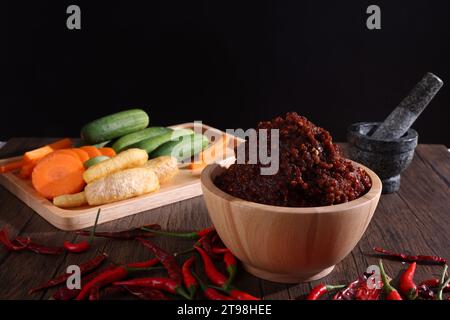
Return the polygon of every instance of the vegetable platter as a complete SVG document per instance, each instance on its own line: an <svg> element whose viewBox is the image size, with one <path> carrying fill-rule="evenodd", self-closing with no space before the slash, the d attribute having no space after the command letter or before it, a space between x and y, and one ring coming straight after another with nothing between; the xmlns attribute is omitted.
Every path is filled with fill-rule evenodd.
<svg viewBox="0 0 450 320"><path fill-rule="evenodd" d="M102 213L98 223L103 223L201 195L200 174L205 164L202 160L193 163L176 161L176 174L166 175L160 172L160 159L164 160L167 149L176 143L172 140L182 141L185 137L176 137L158 148L154 144L160 145L166 133L161 127L153 127L145 128L148 122L130 132L122 132L122 137L116 138L107 145L98 142L98 136L105 135L102 139L112 139L107 132L91 130L88 125L82 128L81 135L85 144L88 139L93 146L82 146L77 148L73 146L69 150L65 145L69 139L59 140L53 144L55 148L66 148L62 150L54 150L50 155L48 148L52 149L52 144L27 152L23 156L0 160L0 182L3 186L55 227L64 230L76 230L93 226L99 207ZM199 154L205 154L212 150L226 150L226 157L221 156L214 160L225 166L235 162L234 150L243 140L201 123L202 150ZM49 173L46 162L57 162L57 158L63 159L61 166L65 167L73 161L74 154L82 159L76 166L76 170L82 170L82 188L78 188L78 184L71 171L68 183L56 187L47 181ZM186 132L199 131L199 124L185 123L165 128L182 135ZM122 179L133 176L142 180L142 190L127 190L127 185L135 187L136 181L127 182ZM42 152L47 152L45 157L36 162L31 169L27 167L30 158ZM133 154L136 165L125 167L123 158L128 161L127 154ZM118 186L120 196L108 194L108 190L115 182ZM70 191L63 195L56 193L62 187ZM113 166L119 166L122 171L109 173ZM88 134L95 133L87 137L82 136L86 127ZM159 139L145 139L152 135ZM78 140L72 139L74 145L78 144ZM78 164L83 162L84 166L80 169ZM216 137L222 137L215 142Z"/></svg>

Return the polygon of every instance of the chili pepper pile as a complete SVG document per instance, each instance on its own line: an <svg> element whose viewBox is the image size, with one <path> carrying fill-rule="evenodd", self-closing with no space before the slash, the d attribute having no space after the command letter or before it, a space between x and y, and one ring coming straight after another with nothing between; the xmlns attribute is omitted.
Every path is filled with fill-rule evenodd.
<svg viewBox="0 0 450 320"><path fill-rule="evenodd" d="M101 253L79 265L81 276L81 288L69 289L65 282L71 277L71 273L63 273L29 290L29 294L55 287L60 287L53 293L52 298L56 300L97 300L101 298L107 298L111 294L121 294L133 296L145 300L168 300L174 297L189 299L200 298L215 300L260 300L250 294L242 291L233 286L233 281L237 273L238 262L231 252L223 244L213 227L193 232L181 233L162 231L159 225L155 224L114 232L97 232L96 228L100 211L98 212L94 228L90 231L85 230L75 232L80 236L89 236L89 240L75 243L64 241L62 246L58 247L47 246L33 242L30 237L17 236L11 239L6 228L0 229L0 243L8 250L12 252L20 252L26 250L45 255L57 255L65 252L72 253L83 253L91 249L94 238L99 237L114 239L120 241L134 241L146 248L153 257L145 261L124 263L109 263L102 269L102 264L109 259L107 253ZM163 236L176 237L188 240L195 240L191 247L179 253L170 253L152 243L149 239L156 236ZM168 276L150 274L153 270L164 269ZM188 255L182 264L178 263L176 256ZM222 268L227 274L221 273ZM204 275L204 280L199 276ZM202 274L198 271L203 269Z"/></svg>
<svg viewBox="0 0 450 320"><path fill-rule="evenodd" d="M400 300L431 299L444 300L443 293L450 291L450 278L447 273L448 266L446 264L447 260L439 256L412 255L401 253L397 253L377 247L373 250L390 258L407 262L411 262L401 275L398 282L398 290L391 284L391 279L385 272L383 261L379 259L379 265L381 281L375 284L373 274L364 274L354 281L347 285L333 285L319 284L314 287L307 296L305 300L317 300L329 293L341 289L343 289L334 294L332 300L378 300L382 299L389 300ZM444 268L440 279L436 278L432 278L424 280L417 285L414 280L416 268L418 263L427 264L444 264Z"/></svg>

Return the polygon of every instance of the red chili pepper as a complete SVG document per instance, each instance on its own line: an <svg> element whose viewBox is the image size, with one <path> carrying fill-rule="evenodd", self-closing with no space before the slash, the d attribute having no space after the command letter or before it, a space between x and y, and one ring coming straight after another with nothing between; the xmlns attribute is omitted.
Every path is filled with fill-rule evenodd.
<svg viewBox="0 0 450 320"><path fill-rule="evenodd" d="M212 237L211 238L212 233L209 233L200 238L194 246L200 246L211 258L215 260L219 259L219 257L213 252Z"/></svg>
<svg viewBox="0 0 450 320"><path fill-rule="evenodd" d="M22 245L26 245L26 249L30 251L34 252L38 254L53 255L58 255L64 252L66 248L62 247L51 247L42 245L32 242L28 242L29 238L18 237L14 239L14 241Z"/></svg>
<svg viewBox="0 0 450 320"><path fill-rule="evenodd" d="M4 228L0 230L0 243L2 243L5 248L10 251L21 251L25 249L31 241L31 239L29 238L21 238L24 240L22 244L16 245L11 242L8 232L6 228Z"/></svg>
<svg viewBox="0 0 450 320"><path fill-rule="evenodd" d="M195 260L196 259L192 256L183 263L182 270L183 278L185 287L186 287L191 298L193 298L198 287L198 283L196 279L192 274L191 269L191 267Z"/></svg>
<svg viewBox="0 0 450 320"><path fill-rule="evenodd" d="M222 287L226 287L227 285L227 277L222 274L222 273L218 271L211 259L208 255L204 250L197 246L195 246L195 248L202 258L206 275L211 282L216 285Z"/></svg>
<svg viewBox="0 0 450 320"><path fill-rule="evenodd" d="M91 288L89 296L89 300L94 301L99 300L100 294L100 285L96 285Z"/></svg>
<svg viewBox="0 0 450 320"><path fill-rule="evenodd" d="M53 299L58 300L64 300L64 301L73 299L77 297L81 290L82 289L70 289L66 286L64 286L59 289L52 295ZM81 277L82 286L84 286L84 283L89 283L90 281L98 276L103 273L110 270L117 268L117 266L115 265L111 265L106 268L102 270L96 271L83 276Z"/></svg>
<svg viewBox="0 0 450 320"><path fill-rule="evenodd" d="M79 243L73 243L66 241L64 241L63 245L65 249L69 252L74 253L79 253L87 251L91 246L92 243L94 239L94 236L96 229L101 209L98 209L98 210L93 229L91 233L89 241L83 241Z"/></svg>
<svg viewBox="0 0 450 320"><path fill-rule="evenodd" d="M389 300L403 300L398 292L390 283L385 272L383 264L381 260L380 259L379 263L382 281L383 281L383 287L386 295L386 299Z"/></svg>
<svg viewBox="0 0 450 320"><path fill-rule="evenodd" d="M306 298L306 300L317 300L324 295L324 294L334 290L339 290L337 289L345 288L345 285L331 285L319 284L312 289Z"/></svg>
<svg viewBox="0 0 450 320"><path fill-rule="evenodd" d="M212 300L234 300L230 297L226 296L222 294L217 290L206 286L202 281L197 274L193 272L193 274L197 280L204 295L207 299Z"/></svg>
<svg viewBox="0 0 450 320"><path fill-rule="evenodd" d="M114 282L119 281L123 279L128 275L128 269L124 266L119 266L101 273L97 276L84 285L75 300L83 300L87 298L90 294L92 289L96 287L100 288Z"/></svg>
<svg viewBox="0 0 450 320"><path fill-rule="evenodd" d="M430 288L432 288L439 287L440 281L438 278L433 278L425 280L421 282L420 282L419 286L421 285L425 285ZM446 292L450 291L450 284L444 288L444 292Z"/></svg>
<svg viewBox="0 0 450 320"><path fill-rule="evenodd" d="M170 279L174 280L178 285L182 285L183 278L181 269L176 260L173 254L169 253L162 249L158 247L149 241L141 238L135 239L146 247L150 249L159 260L166 269L168 273Z"/></svg>
<svg viewBox="0 0 450 320"><path fill-rule="evenodd" d="M88 261L84 263L79 266L81 275L88 273L101 265L103 261L107 260L107 255L103 253ZM44 283L37 287L30 290L29 294L51 287L52 287L65 282L72 275L68 273L64 273L57 276L45 283Z"/></svg>
<svg viewBox="0 0 450 320"><path fill-rule="evenodd" d="M178 294L184 297L189 300L192 300L189 296L179 284L175 281L169 278L155 277L150 277L146 278L140 278L123 281L114 282L113 285L120 286L130 286L147 287L151 288L165 291L174 294Z"/></svg>
<svg viewBox="0 0 450 320"><path fill-rule="evenodd" d="M126 230L114 232L95 232L94 235L96 237L100 237L125 240L130 240L134 239L138 237L144 238L149 237L153 237L154 235L148 232L142 230L142 227L139 227ZM154 230L158 230L161 228L159 224L153 224L149 225L146 225L143 227ZM91 231L85 230L80 230L76 232L78 235L87 236L91 236Z"/></svg>
<svg viewBox="0 0 450 320"><path fill-rule="evenodd" d="M229 276L228 275L227 285L230 285L234 279L235 276L237 271L237 261L234 255L230 252L226 252L224 255L224 260L225 266Z"/></svg>
<svg viewBox="0 0 450 320"><path fill-rule="evenodd" d="M142 227L142 230L158 235L168 236L189 239L194 239L192 240L198 239L214 231L214 227L210 227L203 229L199 231L183 233L175 232L163 231L150 229L146 227Z"/></svg>
<svg viewBox="0 0 450 320"><path fill-rule="evenodd" d="M212 250L213 253L216 254L221 255L219 254L224 254L228 252L229 252L231 251L227 248L221 247L213 247Z"/></svg>
<svg viewBox="0 0 450 320"><path fill-rule="evenodd" d="M386 255L392 258L394 258L409 262L424 262L429 263L446 264L447 260L444 258L438 256L418 255L409 255L402 253L396 253L382 248L376 247L374 247L373 250L379 253L385 254Z"/></svg>
<svg viewBox="0 0 450 320"><path fill-rule="evenodd" d="M128 286L122 286L125 290L142 300L170 300L164 293L159 290L151 288L146 287ZM117 287L111 287L114 288L119 288Z"/></svg>
<svg viewBox="0 0 450 320"><path fill-rule="evenodd" d="M355 297L354 295L355 300L379 300L381 294L382 288L382 281L379 286L374 286L373 288L369 288L369 287L366 280L365 282L362 282L360 286L356 288Z"/></svg>
<svg viewBox="0 0 450 320"><path fill-rule="evenodd" d="M418 296L423 299L430 300L434 299L435 297L434 291L424 284L420 284L422 285L418 285Z"/></svg>
<svg viewBox="0 0 450 320"><path fill-rule="evenodd" d="M238 300L262 300L250 294L239 290L235 288L230 288L232 289L227 290L228 294L233 298L237 299Z"/></svg>
<svg viewBox="0 0 450 320"><path fill-rule="evenodd" d="M160 262L158 258L155 258L140 262L138 262L130 263L125 266L129 269L131 269L148 268L152 267Z"/></svg>
<svg viewBox="0 0 450 320"><path fill-rule="evenodd" d="M414 280L413 280L416 268L416 262L412 262L409 266L405 272L401 275L399 283L399 290L401 294L409 300L413 300L417 298L418 292L417 286L414 282Z"/></svg>

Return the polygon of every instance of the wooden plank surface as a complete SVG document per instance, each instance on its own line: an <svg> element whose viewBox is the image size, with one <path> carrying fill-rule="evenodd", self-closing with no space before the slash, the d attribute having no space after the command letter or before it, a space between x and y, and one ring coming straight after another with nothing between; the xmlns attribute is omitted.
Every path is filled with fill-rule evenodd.
<svg viewBox="0 0 450 320"><path fill-rule="evenodd" d="M377 263L378 259L370 249L374 246L381 246L394 250L426 254L437 254L450 259L450 194L449 190L450 172L450 156L446 148L440 145L419 145L412 164L403 174L400 192L382 196L374 217L360 242L350 255L337 265L334 271L320 282L333 284L351 282L370 265ZM62 273L68 265L81 263L94 256L97 252L93 251L81 255L65 254L57 257L41 256L30 252L10 253L0 247L0 299L48 299L54 291L49 290L31 296L26 293L29 289L57 274ZM180 202L101 225L100 230L119 230L150 223L159 223L163 229L182 231L197 229L211 225L201 196L192 199ZM0 227L8 225L13 236L18 234L29 235L38 242L53 245L60 244L64 240L75 240L82 239L72 233L57 230L5 189L0 186ZM241 289L266 299L292 299L304 296L317 281L312 283L292 285L279 284L261 280L250 275L241 269L235 283ZM129 241L115 241L98 238L95 245L98 251L106 251L114 262L123 262L144 260L150 256L146 249ZM34 138L16 138L10 140L6 146L0 150L0 158L14 156L48 141ZM172 252L180 251L190 246L191 241L160 237L153 241ZM443 268L439 266L422 266L418 267L416 279L420 280L431 275L438 275ZM400 262L386 261L386 270L395 279L405 267Z"/></svg>

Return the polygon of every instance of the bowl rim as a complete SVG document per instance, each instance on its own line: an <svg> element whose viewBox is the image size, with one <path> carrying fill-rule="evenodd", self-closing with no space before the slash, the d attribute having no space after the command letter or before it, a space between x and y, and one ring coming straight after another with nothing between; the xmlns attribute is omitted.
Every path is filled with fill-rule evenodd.
<svg viewBox="0 0 450 320"><path fill-rule="evenodd" d="M205 167L202 172L200 177L202 188L206 188L210 192L223 199L233 203L235 205L249 208L249 207L266 211L273 211L291 214L331 213L338 211L343 211L365 205L381 195L382 187L382 183L379 177L373 171L357 162L347 159L364 170L365 170L371 180L372 186L367 193L360 197L351 201L335 205L322 206L318 207L291 207L277 206L258 203L242 199L231 195L218 188L213 182L211 177L214 172L219 169L223 169L223 167L218 164L211 164Z"/></svg>

